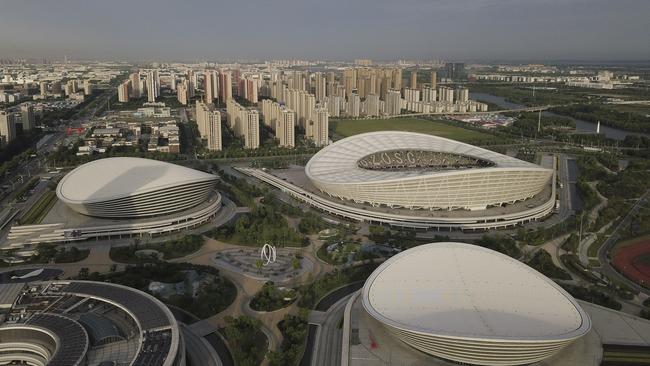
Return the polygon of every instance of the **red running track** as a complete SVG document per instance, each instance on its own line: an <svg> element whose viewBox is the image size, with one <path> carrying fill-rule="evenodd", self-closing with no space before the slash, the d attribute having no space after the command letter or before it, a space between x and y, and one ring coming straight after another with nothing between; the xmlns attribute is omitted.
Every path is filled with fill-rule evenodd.
<svg viewBox="0 0 650 366"><path fill-rule="evenodd" d="M640 262L638 257L650 254L650 241L642 241L642 242L625 247L620 249L613 259L612 264L617 270L630 279L646 287L650 287L650 266Z"/></svg>

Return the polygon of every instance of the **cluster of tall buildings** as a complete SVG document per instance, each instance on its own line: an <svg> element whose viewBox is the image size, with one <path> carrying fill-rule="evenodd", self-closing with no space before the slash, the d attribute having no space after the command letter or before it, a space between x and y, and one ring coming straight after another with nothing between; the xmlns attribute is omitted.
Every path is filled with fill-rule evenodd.
<svg viewBox="0 0 650 366"><path fill-rule="evenodd" d="M33 105L26 103L21 105L18 111L8 109L4 110L0 110L0 147L3 147L17 138L19 129L20 129L24 132L32 130L35 126L35 117Z"/></svg>
<svg viewBox="0 0 650 366"><path fill-rule="evenodd" d="M296 113L292 110L284 105L269 99L262 100L262 113L263 123L274 131L277 140L280 147L284 147L291 148L295 147L295 137Z"/></svg>
<svg viewBox="0 0 650 366"><path fill-rule="evenodd" d="M196 103L196 120L201 138L206 141L206 146L209 151L218 151L222 150L221 113L215 109L213 105L198 101Z"/></svg>
<svg viewBox="0 0 650 366"><path fill-rule="evenodd" d="M241 137L244 143L244 148L249 149L257 149L260 143L259 116L257 109L253 108L247 108L242 106L233 99L229 99L226 103L227 123L229 128L233 130L236 136Z"/></svg>
<svg viewBox="0 0 650 366"><path fill-rule="evenodd" d="M118 101L124 103L128 102L132 99L137 99L142 97L146 91L147 101L150 102L155 102L160 95L161 85L159 71L157 70L146 70L144 81L141 77L140 70L129 75L129 78L123 82L118 87Z"/></svg>

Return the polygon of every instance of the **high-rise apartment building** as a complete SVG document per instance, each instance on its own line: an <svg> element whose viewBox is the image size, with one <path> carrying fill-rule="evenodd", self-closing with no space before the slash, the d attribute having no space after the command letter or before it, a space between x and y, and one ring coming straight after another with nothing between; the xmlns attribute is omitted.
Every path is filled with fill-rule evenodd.
<svg viewBox="0 0 650 366"><path fill-rule="evenodd" d="M147 94L147 98L148 102L155 102L159 96L160 90L160 84L159 75L157 70L151 70L147 72L146 84Z"/></svg>
<svg viewBox="0 0 650 366"><path fill-rule="evenodd" d="M378 95L374 94L371 94L366 97L365 104L365 112L367 116L379 116L380 114L380 100Z"/></svg>
<svg viewBox="0 0 650 366"><path fill-rule="evenodd" d="M401 94L399 90L390 89L388 92L386 102L386 113L392 116L401 114Z"/></svg>
<svg viewBox="0 0 650 366"><path fill-rule="evenodd" d="M360 103L361 103L359 95L355 93L351 93L349 97L346 112L347 116L352 117L359 117L360 115L360 107L361 107Z"/></svg>
<svg viewBox="0 0 650 366"><path fill-rule="evenodd" d="M221 102L225 103L232 98L232 74L228 71L223 71L219 73L219 98Z"/></svg>
<svg viewBox="0 0 650 366"><path fill-rule="evenodd" d="M0 110L0 136L2 136L3 145L9 143L15 139L16 137L15 119L13 114L9 111L5 110Z"/></svg>
<svg viewBox="0 0 650 366"><path fill-rule="evenodd" d="M275 135L280 147L284 147L291 148L295 147L295 112L283 106L279 107L279 115L277 118L275 125Z"/></svg>
<svg viewBox="0 0 650 366"><path fill-rule="evenodd" d="M21 117L22 127L23 131L28 131L33 129L35 125L35 120L34 109L31 104L22 104L20 107L21 113Z"/></svg>
<svg viewBox="0 0 650 366"><path fill-rule="evenodd" d="M140 76L139 72L135 72L131 74L130 73L129 79L131 82L131 93L130 97L135 98L142 98L142 94Z"/></svg>
<svg viewBox="0 0 650 366"><path fill-rule="evenodd" d="M435 89L430 87L424 87L422 90L422 101L425 102L429 103L431 102L435 102L437 98L437 93Z"/></svg>
<svg viewBox="0 0 650 366"><path fill-rule="evenodd" d="M40 89L40 94L43 98L44 97L47 95L47 82L43 81L40 81L39 85Z"/></svg>
<svg viewBox="0 0 650 366"><path fill-rule="evenodd" d="M410 84L410 88L413 89L417 89L417 69L411 71Z"/></svg>
<svg viewBox="0 0 650 366"><path fill-rule="evenodd" d="M189 81L185 78L177 87L177 99L179 103L183 105L187 105L190 99L189 90Z"/></svg>
<svg viewBox="0 0 650 366"><path fill-rule="evenodd" d="M196 118L199 132L202 139L206 140L206 145L209 151L222 151L221 119L221 115L219 111L214 109L211 105L198 101L196 103Z"/></svg>
<svg viewBox="0 0 650 366"><path fill-rule="evenodd" d="M435 89L436 89L437 85L437 71L434 69L431 70L430 81L430 88Z"/></svg>
<svg viewBox="0 0 650 366"><path fill-rule="evenodd" d="M117 90L118 88L118 101L122 103L126 103L129 102L130 98L130 92L129 94L130 88L131 80L127 80L118 85Z"/></svg>
<svg viewBox="0 0 650 366"><path fill-rule="evenodd" d="M84 82L84 95L86 95L87 96L92 94L93 90L92 84L90 79L85 79Z"/></svg>
<svg viewBox="0 0 650 366"><path fill-rule="evenodd" d="M329 143L328 128L329 128L328 121L328 113L326 108L320 106L314 110L312 119L307 122L306 131L306 137L314 142L315 146L325 146Z"/></svg>
<svg viewBox="0 0 650 366"><path fill-rule="evenodd" d="M244 138L244 147L248 149L255 149L259 147L259 114L257 110L250 108L245 108L232 99L231 99L226 102L227 110L227 122L229 127L234 131L235 135Z"/></svg>
<svg viewBox="0 0 650 366"><path fill-rule="evenodd" d="M217 96L217 90L213 87L215 87L215 83L212 77L218 76L212 71L204 71L204 102L208 104L212 103ZM218 86L218 77L216 83Z"/></svg>
<svg viewBox="0 0 650 366"><path fill-rule="evenodd" d="M404 90L404 99L408 102L418 102L420 99L420 91L416 89L409 88Z"/></svg>
<svg viewBox="0 0 650 366"><path fill-rule="evenodd" d="M317 102L322 102L327 95L327 85L325 77L322 73L319 72L314 74L315 96Z"/></svg>
<svg viewBox="0 0 650 366"><path fill-rule="evenodd" d="M465 64L463 63L446 63L444 68L445 72L445 76L449 79L454 80L460 80L465 78L466 77L465 68Z"/></svg>

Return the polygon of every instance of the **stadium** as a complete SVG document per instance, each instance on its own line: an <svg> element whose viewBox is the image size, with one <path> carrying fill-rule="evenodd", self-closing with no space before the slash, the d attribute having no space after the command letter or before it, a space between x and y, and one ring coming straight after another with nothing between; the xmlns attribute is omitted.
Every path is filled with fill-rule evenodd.
<svg viewBox="0 0 650 366"><path fill-rule="evenodd" d="M169 309L154 297L140 291L116 284L86 281L46 281L42 282L2 284L3 300L1 304L11 306L4 316L4 323L0 325L0 364L25 364L37 366L112 365L166 366L182 366L186 364L184 343L179 326Z"/></svg>
<svg viewBox="0 0 650 366"><path fill-rule="evenodd" d="M366 281L360 296L364 312L378 322L396 339L411 347L434 357L463 364L482 365L521 365L534 363L551 357L590 331L591 327L590 317L572 297L552 281L519 261L494 251L469 244L447 242L423 245L403 252L389 259L376 269ZM380 332L374 332L375 338Z"/></svg>
<svg viewBox="0 0 650 366"><path fill-rule="evenodd" d="M58 199L37 224L12 225L7 236L11 248L18 249L33 246L40 243L62 243L93 239L97 240L133 237L150 237L166 235L201 226L213 221L218 225L225 223L235 215L234 203L221 195L215 188L217 176L174 164L147 159L119 157L96 160L78 167L64 176L56 187L56 195Z"/></svg>
<svg viewBox="0 0 650 366"><path fill-rule="evenodd" d="M207 173L169 163L149 159L122 157L96 160L78 167L70 172L59 182L56 192L58 198L76 212L90 216L105 218L134 218L164 215L188 209L206 201L214 187L217 177Z"/></svg>
<svg viewBox="0 0 650 366"><path fill-rule="evenodd" d="M394 208L441 210L463 209L468 210L483 210L489 207L510 204L530 198L542 191L553 174L552 170L475 146L436 136L409 132L384 131L361 134L346 138L330 145L319 151L305 166L306 176L316 188L330 196L378 207L383 206Z"/></svg>

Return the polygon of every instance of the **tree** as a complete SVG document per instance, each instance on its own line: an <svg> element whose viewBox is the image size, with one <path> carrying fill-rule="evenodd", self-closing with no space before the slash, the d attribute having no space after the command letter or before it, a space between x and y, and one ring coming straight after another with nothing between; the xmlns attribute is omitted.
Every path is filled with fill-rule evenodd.
<svg viewBox="0 0 650 366"><path fill-rule="evenodd" d="M261 269L263 266L263 261L261 259L257 259L255 263L255 264L256 269L257 267L258 273L261 273Z"/></svg>

